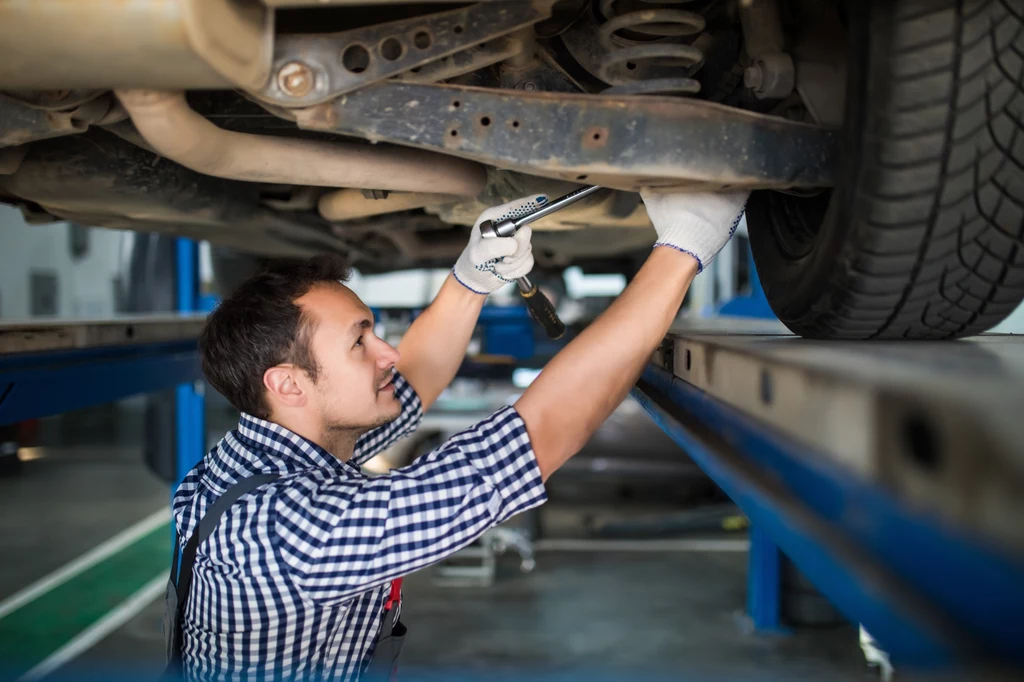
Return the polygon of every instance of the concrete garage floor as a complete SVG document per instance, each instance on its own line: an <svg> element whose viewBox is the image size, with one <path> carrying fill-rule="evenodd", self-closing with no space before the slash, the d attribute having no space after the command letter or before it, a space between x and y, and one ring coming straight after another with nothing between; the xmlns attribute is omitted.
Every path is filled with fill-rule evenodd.
<svg viewBox="0 0 1024 682"><path fill-rule="evenodd" d="M493 588L437 586L429 569L408 578L403 619L411 630L403 656L403 679L497 678L596 679L863 680L865 674L853 627L803 632L789 636L745 635L741 616L745 599L746 554L742 552L661 552L545 551L537 556L537 567L531 574L516 573L514 557L503 558L501 577ZM166 508L169 490L142 464L140 440L142 416L138 401L43 421L43 457L26 462L19 477L0 479L0 546L6 559L0 563L0 643L3 656L42 659L84 627L123 601L139 585L159 575L169 549L168 533L153 531L117 556L106 577L85 575L54 590L47 606L45 596L3 616L3 601L42 576L66 564L122 530ZM59 670L51 679L76 679L91 673L137 680L158 675L162 660L161 603L154 601ZM649 431L647 450L674 448L657 431L635 421L644 415L628 410L608 430L617 435L629 434L630 449L638 451L636 433ZM568 493L553 501L547 513L560 520L555 535L571 534L572 523L564 521L590 506L579 503L579 484L562 482ZM217 439L233 422L227 413L213 413L209 421L211 439ZM592 456L609 457L608 433L595 440ZM5 661L8 675L28 668ZM634 481L631 497L644 494ZM623 490L613 485L594 490Z"/></svg>

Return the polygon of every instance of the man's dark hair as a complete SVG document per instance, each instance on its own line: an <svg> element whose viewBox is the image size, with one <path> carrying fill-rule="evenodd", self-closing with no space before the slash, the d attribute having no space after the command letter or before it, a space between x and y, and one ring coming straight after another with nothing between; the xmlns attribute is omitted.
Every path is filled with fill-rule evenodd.
<svg viewBox="0 0 1024 682"><path fill-rule="evenodd" d="M278 364L293 363L307 373L313 382L317 380L318 366L310 345L315 325L295 301L316 286L347 281L351 273L344 259L337 254L325 254L301 262L267 263L223 300L210 315L198 340L203 372L210 384L238 410L264 419L271 416L262 379L265 371Z"/></svg>

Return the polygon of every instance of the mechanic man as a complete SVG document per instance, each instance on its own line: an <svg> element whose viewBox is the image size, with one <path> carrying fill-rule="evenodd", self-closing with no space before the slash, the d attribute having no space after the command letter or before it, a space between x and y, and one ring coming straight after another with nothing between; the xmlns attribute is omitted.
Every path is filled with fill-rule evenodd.
<svg viewBox="0 0 1024 682"><path fill-rule="evenodd" d="M690 283L733 235L747 193L642 194L658 236L650 256L618 300L555 357L517 401L388 476L369 477L358 466L416 428L423 414L456 375L487 294L528 273L533 265L528 226L511 238L481 240L479 223L546 200L537 196L485 211L476 223L469 244L431 305L410 325L397 350L375 336L373 315L352 291L341 284L346 269L328 256L260 272L224 300L210 317L199 341L204 370L209 382L242 413L238 425L187 476L173 498L174 519L182 543L196 534L191 551L186 543L179 583L192 581L183 598L179 627L180 644L169 643L169 656L190 679L386 679L392 671L404 629L399 620L402 577L451 555L497 524L546 500L544 481L582 446L625 397L677 314Z"/></svg>

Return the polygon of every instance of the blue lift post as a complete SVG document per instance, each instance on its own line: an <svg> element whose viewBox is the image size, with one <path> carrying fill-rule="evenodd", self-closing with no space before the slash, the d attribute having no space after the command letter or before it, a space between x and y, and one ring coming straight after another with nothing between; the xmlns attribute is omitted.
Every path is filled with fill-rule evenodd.
<svg viewBox="0 0 1024 682"><path fill-rule="evenodd" d="M202 457L206 450L205 407L205 387L200 378L196 377L176 385L176 478L172 491L176 489L187 473ZM199 288L198 249L196 243L190 239L178 238L176 246L177 304L179 314L188 314L197 312L199 308Z"/></svg>
<svg viewBox="0 0 1024 682"><path fill-rule="evenodd" d="M747 589L747 613L755 630L764 633L785 631L781 621L781 554L777 546L768 534L758 525L752 525L749 532L749 542Z"/></svg>

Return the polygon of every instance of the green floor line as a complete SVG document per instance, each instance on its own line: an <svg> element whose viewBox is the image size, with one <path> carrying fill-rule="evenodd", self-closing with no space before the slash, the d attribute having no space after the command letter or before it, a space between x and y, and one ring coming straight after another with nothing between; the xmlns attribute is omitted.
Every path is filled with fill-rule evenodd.
<svg viewBox="0 0 1024 682"><path fill-rule="evenodd" d="M161 526L99 563L0 619L0 668L4 676L21 674L42 661L85 629L92 625L168 568L170 553L170 530L165 526Z"/></svg>

